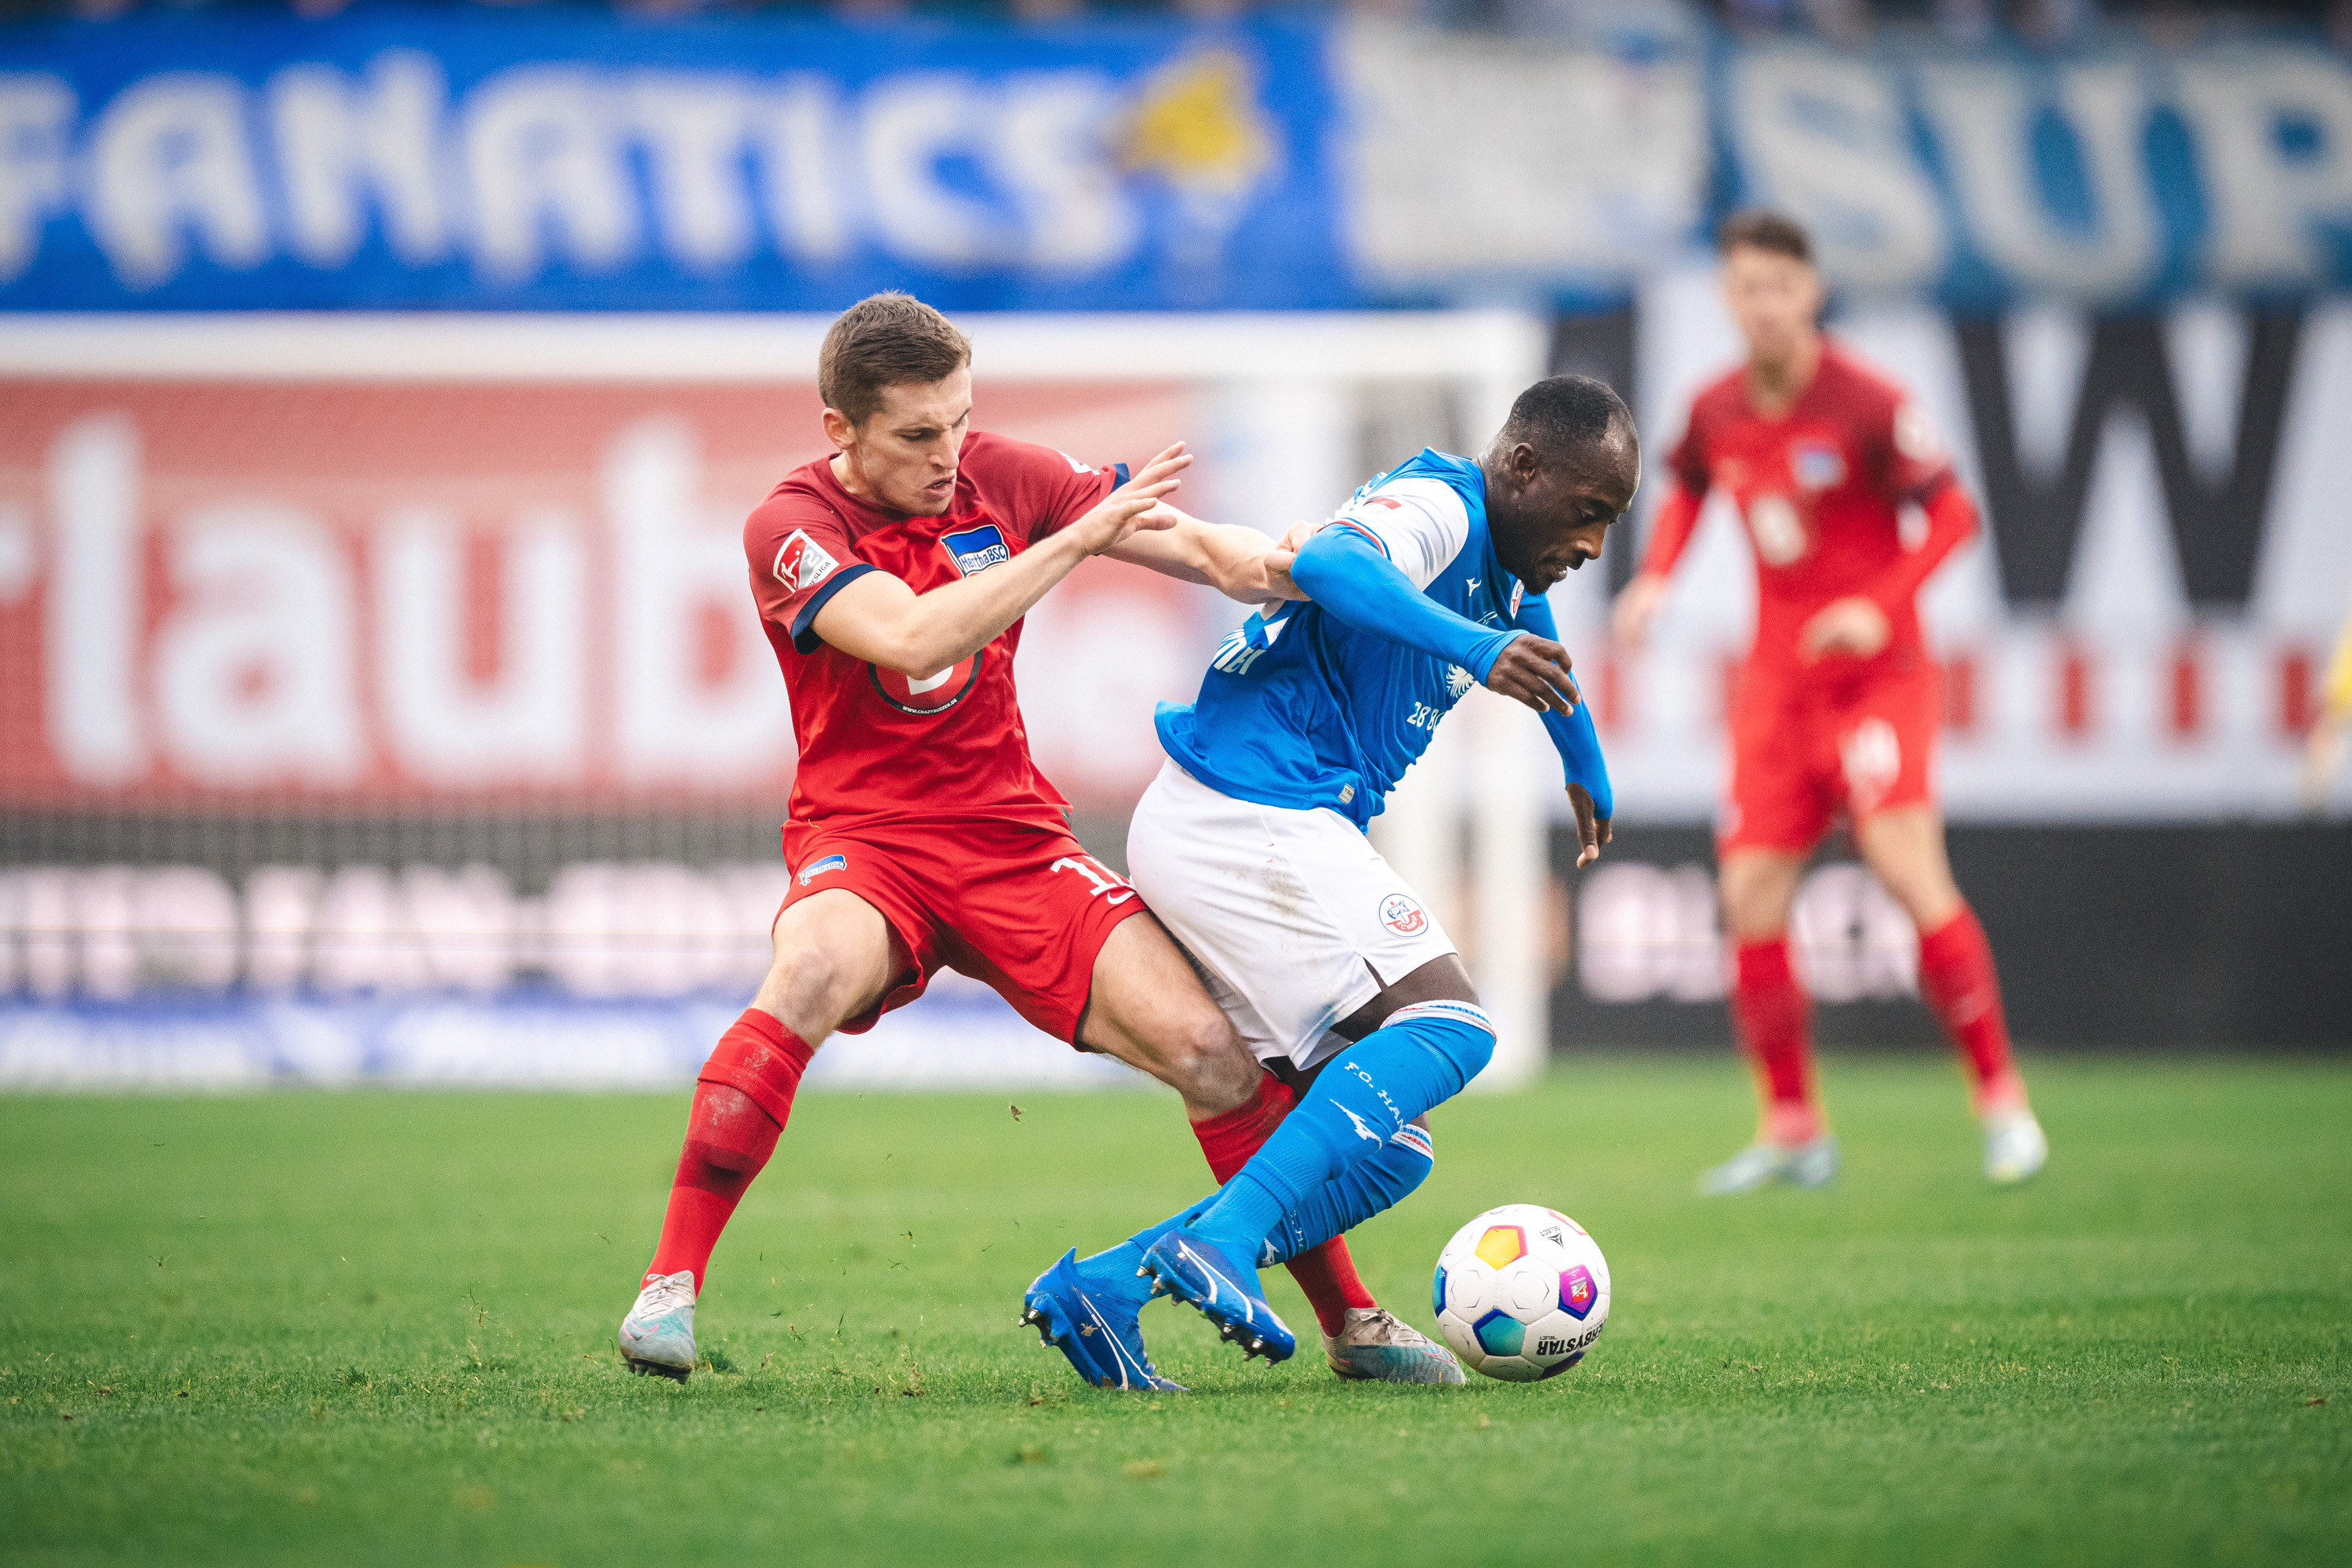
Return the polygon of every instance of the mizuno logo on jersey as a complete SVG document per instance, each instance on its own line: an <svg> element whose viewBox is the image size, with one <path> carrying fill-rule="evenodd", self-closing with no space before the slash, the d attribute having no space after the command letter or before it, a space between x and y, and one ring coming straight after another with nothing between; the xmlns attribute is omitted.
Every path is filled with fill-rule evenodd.
<svg viewBox="0 0 2352 1568"><path fill-rule="evenodd" d="M987 524L965 531L942 535L941 541L962 574L968 577L990 567L1009 561L1011 552L999 528L993 524Z"/></svg>
<svg viewBox="0 0 2352 1568"><path fill-rule="evenodd" d="M772 575L788 592L796 593L814 587L835 571L839 563L804 531L795 531L786 540L779 550L772 567Z"/></svg>

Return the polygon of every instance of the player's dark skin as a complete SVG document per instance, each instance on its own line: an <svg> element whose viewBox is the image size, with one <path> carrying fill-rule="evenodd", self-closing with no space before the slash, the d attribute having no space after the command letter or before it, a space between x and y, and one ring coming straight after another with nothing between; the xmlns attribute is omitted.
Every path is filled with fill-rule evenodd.
<svg viewBox="0 0 2352 1568"><path fill-rule="evenodd" d="M1487 521L1497 561L1532 595L1540 595L1601 554L1608 529L1629 507L1639 480L1639 444L1630 423L1619 419L1602 436L1560 452L1546 453L1531 443L1498 436L1478 460L1486 480ZM1577 701L1569 654L1559 643L1528 634L1507 643L1485 684L1536 710L1569 712ZM1333 1028L1352 1041L1376 1029L1398 1008L1433 1000L1479 1001L1460 956L1448 953L1393 980L1376 974L1383 988L1374 999ZM1611 836L1609 822L1596 816L1591 798L1580 786L1569 785L1580 838L1579 866L1592 860Z"/></svg>

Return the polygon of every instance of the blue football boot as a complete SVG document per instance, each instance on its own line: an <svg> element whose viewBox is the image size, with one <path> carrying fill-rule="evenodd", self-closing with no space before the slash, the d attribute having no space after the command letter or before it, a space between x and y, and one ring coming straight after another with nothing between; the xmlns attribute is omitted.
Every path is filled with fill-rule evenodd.
<svg viewBox="0 0 2352 1568"><path fill-rule="evenodd" d="M1263 1355L1270 1362L1284 1362L1295 1352L1297 1340L1262 1296L1255 1269L1243 1265L1223 1247L1193 1233L1177 1229L1160 1237L1145 1253L1143 1269L1158 1289L1201 1311L1217 1325L1222 1338L1241 1344L1246 1356Z"/></svg>
<svg viewBox="0 0 2352 1568"><path fill-rule="evenodd" d="M1148 1357L1140 1334L1136 1306L1109 1291L1089 1289L1072 1249L1034 1280L1025 1294L1022 1321L1038 1329L1045 1342L1060 1349L1084 1381L1097 1387L1159 1392L1190 1392L1181 1385L1160 1376Z"/></svg>

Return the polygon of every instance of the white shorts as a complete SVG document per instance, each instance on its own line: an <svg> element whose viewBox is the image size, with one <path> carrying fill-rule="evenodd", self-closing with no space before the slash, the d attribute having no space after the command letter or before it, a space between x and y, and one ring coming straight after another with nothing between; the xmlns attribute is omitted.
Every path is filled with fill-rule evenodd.
<svg viewBox="0 0 2352 1568"><path fill-rule="evenodd" d="M1331 810L1267 806L1235 799L1202 784L1170 760L1145 793L1132 818L1128 847L1129 877L1153 911L1204 970L1210 994L1262 1061L1287 1057L1301 1068L1310 1067L1348 1043L1330 1029L1372 1000L1382 986L1456 949L1438 922L1353 824Z"/></svg>

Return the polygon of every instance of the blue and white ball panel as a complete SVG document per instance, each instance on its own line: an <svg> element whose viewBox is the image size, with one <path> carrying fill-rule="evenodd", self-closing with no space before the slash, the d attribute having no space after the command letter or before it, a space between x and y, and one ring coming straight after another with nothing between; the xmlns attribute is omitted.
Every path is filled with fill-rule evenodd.
<svg viewBox="0 0 2352 1568"><path fill-rule="evenodd" d="M1380 990L1375 974L1397 977L1457 950L1432 913L1353 825L1334 811L1264 805L1235 799L1205 786L1170 761L1144 795L1132 819L1129 845L1129 874L1153 911L1206 971L1209 992L1261 1060L1287 1058L1304 1068L1346 1045L1330 1028L1370 1002Z"/></svg>

